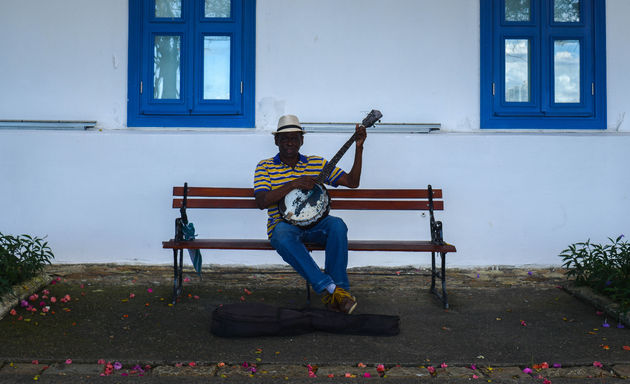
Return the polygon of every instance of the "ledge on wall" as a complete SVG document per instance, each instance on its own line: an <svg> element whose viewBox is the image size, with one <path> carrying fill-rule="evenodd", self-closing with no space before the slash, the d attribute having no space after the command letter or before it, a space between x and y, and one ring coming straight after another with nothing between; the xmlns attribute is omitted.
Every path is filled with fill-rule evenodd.
<svg viewBox="0 0 630 384"><path fill-rule="evenodd" d="M84 121L62 120L0 120L0 129L32 130L86 130L90 128L94 128L97 122L95 121Z"/></svg>
<svg viewBox="0 0 630 384"><path fill-rule="evenodd" d="M440 130L442 124L438 123L378 123L369 129L371 133L429 133L433 131ZM324 123L302 122L305 131L314 133L318 132L327 133L339 133L354 132L355 127L355 123Z"/></svg>

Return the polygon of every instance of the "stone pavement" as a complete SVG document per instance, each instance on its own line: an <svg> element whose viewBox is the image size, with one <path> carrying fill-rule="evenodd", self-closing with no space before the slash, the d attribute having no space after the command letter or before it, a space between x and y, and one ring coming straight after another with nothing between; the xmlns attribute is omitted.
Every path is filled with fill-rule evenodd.
<svg viewBox="0 0 630 384"><path fill-rule="evenodd" d="M17 306L0 321L0 382L130 382L321 383L387 382L392 383L423 382L460 383L472 381L500 383L605 383L628 382L630 375L630 330L599 309L560 288L567 283L561 269L510 269L448 270L448 288L451 308L445 311L428 291L430 280L427 271L413 268L387 269L364 268L350 270L352 290L359 302L357 313L397 314L401 319L401 334L393 337L373 337L316 333L297 336L229 339L214 337L209 331L212 310L222 303L250 301L297 308L305 304L304 281L285 267L259 269L207 267L202 279L187 270L184 295L176 305L170 305L172 277L170 267L160 266L80 265L52 265L47 272L53 277L52 282L36 290L37 297L26 298L26 307Z"/></svg>

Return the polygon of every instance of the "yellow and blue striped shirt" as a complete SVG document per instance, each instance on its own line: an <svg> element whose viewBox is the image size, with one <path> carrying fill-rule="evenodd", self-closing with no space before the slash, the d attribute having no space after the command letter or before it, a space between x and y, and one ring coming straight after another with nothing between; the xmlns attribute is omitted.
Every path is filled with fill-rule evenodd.
<svg viewBox="0 0 630 384"><path fill-rule="evenodd" d="M309 156L299 155L299 160L294 169L283 163L278 154L274 157L260 161L256 167L254 179L254 193L276 189L289 182L303 176L308 176L317 177L327 163L327 160L318 156ZM277 203L268 208L267 234L270 239L274 227L281 219ZM337 188L337 180L346 173L336 166L324 183Z"/></svg>

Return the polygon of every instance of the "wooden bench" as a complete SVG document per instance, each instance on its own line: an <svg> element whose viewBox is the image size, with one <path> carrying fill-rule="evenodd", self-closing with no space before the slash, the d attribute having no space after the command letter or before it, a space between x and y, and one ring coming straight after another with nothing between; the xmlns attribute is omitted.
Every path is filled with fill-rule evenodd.
<svg viewBox="0 0 630 384"><path fill-rule="evenodd" d="M431 240L349 240L348 247L349 251L384 251L431 252L431 291L442 301L444 308L448 308L445 267L447 253L457 251L454 246L443 241L442 222L434 220L434 211L444 209L441 189L433 189L430 184L427 189L329 189L332 210L400 210L429 211ZM173 250L174 275L173 304L182 291L183 249L263 250L274 250L268 239L197 239L185 241L182 232L182 225L188 223L187 209L258 209L252 188L188 187L187 183L173 188L172 208L180 209L180 217L176 219L174 239L163 242L163 248ZM325 249L315 244L306 244L309 251ZM436 254L441 255L441 265L439 269L436 265ZM436 279L441 279L441 293L436 287ZM310 289L307 281L307 300L310 301ZM259 224L264 227L265 222Z"/></svg>

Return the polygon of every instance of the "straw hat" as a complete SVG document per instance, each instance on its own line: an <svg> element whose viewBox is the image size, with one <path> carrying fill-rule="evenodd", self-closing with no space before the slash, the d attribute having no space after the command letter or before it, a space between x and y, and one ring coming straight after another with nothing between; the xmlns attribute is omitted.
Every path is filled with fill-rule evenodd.
<svg viewBox="0 0 630 384"><path fill-rule="evenodd" d="M297 116L288 114L280 117L278 124L277 130L273 134L275 135L279 133L292 132L298 132L305 133L301 125Z"/></svg>

